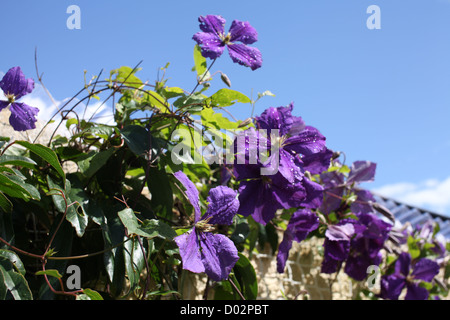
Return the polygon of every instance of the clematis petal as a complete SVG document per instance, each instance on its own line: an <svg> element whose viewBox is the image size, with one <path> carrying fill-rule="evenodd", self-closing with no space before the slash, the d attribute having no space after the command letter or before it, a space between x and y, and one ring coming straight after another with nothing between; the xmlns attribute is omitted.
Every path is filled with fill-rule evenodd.
<svg viewBox="0 0 450 320"><path fill-rule="evenodd" d="M265 225L273 219L277 210L283 208L276 200L271 192L267 189L263 189L263 196L261 200L259 200L254 212L253 212L252 216L255 221L263 225Z"/></svg>
<svg viewBox="0 0 450 320"><path fill-rule="evenodd" d="M300 166L296 163L296 159L293 155L282 149L280 149L279 154L279 159L278 170L281 174L286 179L288 183L293 183L301 181L303 178L303 174Z"/></svg>
<svg viewBox="0 0 450 320"><path fill-rule="evenodd" d="M238 133L233 143L235 172L236 178L239 180L251 178L259 178L261 174L261 169L260 154L268 149L269 142L265 136L261 134L253 128Z"/></svg>
<svg viewBox="0 0 450 320"><path fill-rule="evenodd" d="M298 242L305 240L308 235L313 231L317 229L319 225L319 220L316 214L307 209L300 209L293 213L291 217L287 228L293 233L293 239Z"/></svg>
<svg viewBox="0 0 450 320"><path fill-rule="evenodd" d="M211 59L215 59L221 56L224 50L225 46L222 41L217 35L213 33L203 32L197 32L192 38L197 42L201 49L201 52L203 56Z"/></svg>
<svg viewBox="0 0 450 320"><path fill-rule="evenodd" d="M245 44L251 44L257 41L258 34L257 33L256 29L253 28L249 23L250 22L245 22L237 20L234 20L231 25L229 32L231 37L230 40L232 42L239 41Z"/></svg>
<svg viewBox="0 0 450 320"><path fill-rule="evenodd" d="M376 163L371 162L367 161L355 161L352 165L347 181L348 185L354 182L360 183L361 182L369 182L374 180L375 173L376 169Z"/></svg>
<svg viewBox="0 0 450 320"><path fill-rule="evenodd" d="M5 108L10 104L8 101L1 101L0 99L0 111Z"/></svg>
<svg viewBox="0 0 450 320"><path fill-rule="evenodd" d="M287 229L284 233L282 242L279 244L277 256L277 272L279 273L283 273L285 268L286 262L289 256L289 252L292 246L293 240L293 235L291 231Z"/></svg>
<svg viewBox="0 0 450 320"><path fill-rule="evenodd" d="M282 208L273 193L271 189L266 186L261 180L251 180L247 181L241 181L239 188L239 198L240 205L238 213L244 216L252 215L253 219L257 222L266 225L275 215L276 210Z"/></svg>
<svg viewBox="0 0 450 320"><path fill-rule="evenodd" d="M263 190L261 181L257 180L249 180L247 181L241 181L238 189L240 206L238 210L238 214L245 216L249 216L254 212L261 201L259 199L261 198Z"/></svg>
<svg viewBox="0 0 450 320"><path fill-rule="evenodd" d="M316 230L319 225L319 221L317 216L309 210L305 209L300 209L292 214L289 223L285 232L284 231L283 239L279 246L278 250L277 259L277 270L280 274L284 272L285 265L289 255L289 251L292 246L292 242L294 241L300 242L306 239L310 232Z"/></svg>
<svg viewBox="0 0 450 320"><path fill-rule="evenodd" d="M205 272L212 280L217 281L228 279L229 274L236 263L239 259L238 252L233 242L225 236L221 234L201 233L201 258L205 268Z"/></svg>
<svg viewBox="0 0 450 320"><path fill-rule="evenodd" d="M342 198L345 190L345 187L338 187L336 188L332 188L324 191L324 196L322 204L320 208L321 212L327 215L334 211L340 207L342 202Z"/></svg>
<svg viewBox="0 0 450 320"><path fill-rule="evenodd" d="M291 112L293 108L293 104L288 105L290 106L284 107L279 107L277 108L271 107L267 109L258 117L256 117L256 121L260 129L268 130L269 134L271 129L279 129L280 136L283 136L289 133L295 123L295 128L294 132L298 132L296 131L304 128L304 122L300 117L296 117L292 116Z"/></svg>
<svg viewBox="0 0 450 320"><path fill-rule="evenodd" d="M302 203L302 206L309 208L319 208L322 204L324 191L322 185L319 184L308 179L303 179L302 183L306 191L306 196Z"/></svg>
<svg viewBox="0 0 450 320"><path fill-rule="evenodd" d="M279 173L272 177L272 181L267 187L272 196L277 202L279 204L279 208L283 208L288 209L295 207L303 206L307 194L304 186L301 182L293 184L289 184L283 176Z"/></svg>
<svg viewBox="0 0 450 320"><path fill-rule="evenodd" d="M37 120L36 117L40 109L33 107L29 106L24 103L16 103L11 104L10 108L11 114L9 121L14 130L19 131L23 131L33 129L37 128L35 124Z"/></svg>
<svg viewBox="0 0 450 320"><path fill-rule="evenodd" d="M436 262L426 258L422 258L414 265L412 275L415 279L419 279L427 282L431 282L436 275L438 274L440 269L438 264Z"/></svg>
<svg viewBox="0 0 450 320"><path fill-rule="evenodd" d="M0 87L3 91L5 95L7 94L11 94L15 96L15 99L18 99L26 94L31 93L34 88L34 80L30 78L26 79L20 67L14 67L9 69L0 82Z"/></svg>
<svg viewBox="0 0 450 320"><path fill-rule="evenodd" d="M262 56L260 52L257 48L251 47L244 44L238 44L228 44L229 54L233 62L249 67L253 70L259 69L262 65Z"/></svg>
<svg viewBox="0 0 450 320"><path fill-rule="evenodd" d="M378 266L381 261L381 254L379 254L373 258L368 255L364 254L360 255L353 255L351 254L346 261L345 268L344 270L347 275L354 279L358 281L362 281L367 278L368 275L367 270L369 266L373 265Z"/></svg>
<svg viewBox="0 0 450 320"><path fill-rule="evenodd" d="M332 156L333 156L333 152L326 148L320 152L311 154L306 156L302 157L302 159L304 166L304 170L308 171L312 174L320 174L328 169L330 165L330 161Z"/></svg>
<svg viewBox="0 0 450 320"><path fill-rule="evenodd" d="M382 276L380 283L380 295L383 299L398 300L398 298L406 284L406 282L405 278L396 276L397 275L389 275L385 276Z"/></svg>
<svg viewBox="0 0 450 320"><path fill-rule="evenodd" d="M350 241L351 238L355 232L355 230L353 224L349 223L341 225L332 225L328 226L327 231L326 229L325 235L329 240L336 241Z"/></svg>
<svg viewBox="0 0 450 320"><path fill-rule="evenodd" d="M357 192L356 190L357 201L353 202L350 207L351 211L354 213L369 213L373 212L373 209L370 203L371 202L375 202L375 200L372 194L369 190L358 190Z"/></svg>
<svg viewBox="0 0 450 320"><path fill-rule="evenodd" d="M179 171L174 173L174 175L183 185L186 189L186 195L189 201L192 205L194 208L194 222L196 222L200 220L201 213L199 203L199 193L196 187L191 180L187 177L185 173L181 171Z"/></svg>
<svg viewBox="0 0 450 320"><path fill-rule="evenodd" d="M331 274L337 272L339 266L341 262L332 258L330 255L325 255L322 261L321 270L322 273Z"/></svg>
<svg viewBox="0 0 450 320"><path fill-rule="evenodd" d="M324 248L324 256L328 256L334 260L341 261L345 260L348 256L349 251L350 247L350 242L348 241L336 241L328 239L326 239L323 244Z"/></svg>
<svg viewBox="0 0 450 320"><path fill-rule="evenodd" d="M179 251L182 259L182 263L183 269L185 269L195 273L201 273L205 271L203 263L201 259L200 250L200 246L197 233L194 227L193 229L181 235L174 238L174 240L179 248Z"/></svg>
<svg viewBox="0 0 450 320"><path fill-rule="evenodd" d="M427 300L429 295L429 294L428 290L424 288L419 286L418 284L412 283L408 283L407 286L407 292L405 298L405 300Z"/></svg>
<svg viewBox="0 0 450 320"><path fill-rule="evenodd" d="M404 252L399 255L399 256L395 264L395 274L398 275L405 277L409 275L411 261L411 257L409 253Z"/></svg>
<svg viewBox="0 0 450 320"><path fill-rule="evenodd" d="M298 134L287 139L284 144L284 148L287 150L293 151L304 156L307 156L314 153L322 152L325 148L325 137L315 128L310 126L306 126L305 129Z"/></svg>
<svg viewBox="0 0 450 320"><path fill-rule="evenodd" d="M224 26L226 21L222 16L218 15L207 15L205 16L201 16L197 19L200 23L200 28L203 32L207 32L216 34L217 36L220 35L224 34Z"/></svg>
<svg viewBox="0 0 450 320"><path fill-rule="evenodd" d="M210 190L207 200L209 204L206 212L203 218L204 219L211 217L209 221L210 224L220 224L231 225L234 217L239 209L239 202L237 198L237 192L230 188L225 186L219 186Z"/></svg>
<svg viewBox="0 0 450 320"><path fill-rule="evenodd" d="M336 172L338 171L332 171L330 172L325 172L320 175L320 179L322 180L322 183L326 189L336 188L339 184L340 185L344 184L345 176L341 173Z"/></svg>

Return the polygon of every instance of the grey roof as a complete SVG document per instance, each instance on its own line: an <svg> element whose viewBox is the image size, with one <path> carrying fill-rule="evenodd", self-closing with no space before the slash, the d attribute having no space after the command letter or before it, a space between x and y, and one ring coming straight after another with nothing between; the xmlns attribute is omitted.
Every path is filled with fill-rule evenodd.
<svg viewBox="0 0 450 320"><path fill-rule="evenodd" d="M450 239L450 217L440 214L436 213L410 205L379 195L373 195L378 203L388 209L394 216L397 221L402 225L408 222L414 227L417 225L421 225L430 220L431 219L438 223L440 227L438 234L442 236L448 240Z"/></svg>

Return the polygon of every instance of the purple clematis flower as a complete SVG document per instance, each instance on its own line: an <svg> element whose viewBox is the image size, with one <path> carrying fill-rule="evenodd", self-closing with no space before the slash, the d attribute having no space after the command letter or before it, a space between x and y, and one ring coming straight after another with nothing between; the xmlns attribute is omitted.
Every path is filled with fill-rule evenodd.
<svg viewBox="0 0 450 320"><path fill-rule="evenodd" d="M305 125L301 118L292 116L291 112L293 105L287 107L269 108L256 118L256 123L259 129L250 128L237 136L237 161L234 166L235 176L240 183L239 190L239 199L241 206L238 213L248 217L251 213L256 222L266 224L274 217L276 210L296 207L315 208L320 207L323 197L322 186L312 181L305 176L305 170L315 174L327 169L329 164L332 153L325 146L325 138L317 129ZM266 146L270 151L270 155L266 161L262 155L260 146ZM245 158L240 154L240 150L244 150ZM255 155L252 162L251 155ZM238 138L244 135L244 139ZM255 158L257 154L260 158Z"/></svg>
<svg viewBox="0 0 450 320"><path fill-rule="evenodd" d="M270 144L276 144L280 151L279 156L279 160L280 164L279 169L288 181L292 182L297 178L301 178L304 172L308 171L312 174L318 174L328 169L331 157L333 153L325 147L325 137L314 127L305 125L303 118L292 115L293 103L288 106L275 108L273 107L268 108L258 117L256 117L256 123L259 129L267 130ZM278 130L279 136L273 137L272 131Z"/></svg>
<svg viewBox="0 0 450 320"><path fill-rule="evenodd" d="M381 289L380 296L385 299L397 300L405 286L408 289L404 300L424 300L428 299L429 293L425 288L419 286L418 282L421 281L431 282L435 276L439 273L439 265L435 262L426 258L422 258L412 265L411 257L409 253L401 253L395 264L395 270L393 274L381 276Z"/></svg>
<svg viewBox="0 0 450 320"><path fill-rule="evenodd" d="M347 259L350 249L351 239L355 233L355 227L353 223L349 221L342 220L339 224L335 225L329 225L325 233L324 250L324 259L322 263L322 273L332 273L336 272L340 264Z"/></svg>
<svg viewBox="0 0 450 320"><path fill-rule="evenodd" d="M328 214L338 209L341 205L341 201L346 193L349 191L354 191L357 198L350 206L351 211L354 213L366 213L373 212L373 209L369 202L375 202L375 199L370 191L357 188L357 184L364 182L370 182L374 180L376 167L376 163L365 161L355 161L352 165L347 180L344 174L337 171L325 172L320 175L325 189L323 202L321 208L321 213Z"/></svg>
<svg viewBox="0 0 450 320"><path fill-rule="evenodd" d="M310 233L318 228L319 224L319 220L316 214L307 209L302 209L294 212L284 233L283 239L279 246L278 250L277 259L277 270L279 273L283 273L289 254L289 250L291 249L293 241L300 242L306 239L306 238Z"/></svg>
<svg viewBox="0 0 450 320"><path fill-rule="evenodd" d="M185 269L198 274L204 272L213 280L218 281L226 279L239 258L237 250L233 242L227 236L220 234L212 234L211 231L214 224L223 224L230 225L239 207L239 203L237 199L237 195L235 191L225 186L219 186L210 190L207 200L209 204L206 213L201 217L199 202L199 193L195 186L181 170L173 174L185 186L187 198L194 208L194 227L189 231L179 236L174 239L179 248L184 270Z"/></svg>
<svg viewBox="0 0 450 320"><path fill-rule="evenodd" d="M23 131L35 128L36 117L40 109L16 101L25 95L31 93L34 88L34 82L32 78L26 79L20 67L13 67L6 73L0 82L0 87L7 99L7 101L0 101L0 111L10 105L11 116L10 116L9 121L14 130L19 131Z"/></svg>
<svg viewBox="0 0 450 320"><path fill-rule="evenodd" d="M384 221L373 214L357 214L358 219L358 223L355 227L355 236L351 241L351 249L346 262L345 273L357 281L363 281L367 276L367 268L371 265L379 265L382 258L380 252L389 236L392 226L392 225Z"/></svg>
<svg viewBox="0 0 450 320"><path fill-rule="evenodd" d="M299 170L295 179L287 180L282 173L284 170L280 167L288 165L294 170L297 167L292 163L279 163L280 170L273 174L261 174L263 168L270 172L274 172L271 167L274 161L270 159L265 162L261 162L261 158L255 159L256 163L252 163L246 155L244 164L238 163L234 165L234 171L236 179L240 181L239 190L239 195L240 207L238 213L244 216L251 215L257 222L265 225L274 217L276 210L302 206L310 208L320 206L322 196L322 187L308 179L304 179ZM244 150L251 153L255 150L255 154L259 154L258 146L260 145L261 140L266 141L261 145L269 145L270 143L267 139L252 128L239 134L244 135L244 139L237 139L237 144L242 141L242 146L237 146L238 150ZM241 156L238 154L237 159Z"/></svg>
<svg viewBox="0 0 450 320"><path fill-rule="evenodd" d="M377 217L373 214L356 214L358 219L346 219L342 220L336 225L330 225L325 233L324 250L324 259L322 263L322 273L332 273L336 272L341 263L345 261L345 273L357 281L363 281L367 276L367 268L371 265L378 265L381 261L380 251L388 237L392 226Z"/></svg>
<svg viewBox="0 0 450 320"><path fill-rule="evenodd" d="M199 19L201 32L196 33L193 38L201 48L202 56L215 59L221 56L225 47L228 47L229 54L233 62L249 67L253 70L260 68L262 64L262 56L259 49L247 46L257 41L257 32L249 23L236 20L233 21L227 35L224 30L225 19L218 15L208 15L206 16L200 16Z"/></svg>

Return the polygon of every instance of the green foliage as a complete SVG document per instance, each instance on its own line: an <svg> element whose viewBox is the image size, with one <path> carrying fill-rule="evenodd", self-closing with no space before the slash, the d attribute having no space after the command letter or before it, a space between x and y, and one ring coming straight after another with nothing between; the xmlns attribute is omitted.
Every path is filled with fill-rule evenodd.
<svg viewBox="0 0 450 320"><path fill-rule="evenodd" d="M101 93L107 93L106 99L114 102L114 125L107 125L84 119L71 109L63 119L68 135L53 135L47 145L25 141L11 141L6 137L0 137L0 273L0 299L66 299L89 300L118 299L182 299L186 273L174 238L192 229L193 209L172 173L182 170L198 188L202 211L207 205L209 189L225 184L238 191L238 183L233 175L223 182L222 170L230 168L224 165L220 150L233 142L236 133L254 126L251 118L255 105L264 96L275 96L269 91L259 92L255 102L243 93L227 88L218 89L212 94L208 92L215 80L199 47L195 45L193 54L195 78L193 91L168 84L165 77L169 64L162 68L163 76L152 84L142 81L136 74L142 69L125 66L112 70L107 80L85 84L86 98L100 99ZM269 247L273 255L277 253L280 232L285 230L294 210L283 210L269 223L263 226L250 217L236 216L231 226L215 226L214 231L229 237L237 247L239 258L227 280L214 282L208 279L205 294L211 290L215 299L258 299L258 281L250 259L254 253ZM413 259L436 256L436 243L426 241L412 234L405 243ZM81 266L81 288L68 290L66 270L69 265ZM326 225L337 223L341 217L333 212L326 217L320 216L322 226L313 234L323 238ZM235 108L248 108L249 118L243 121L228 116ZM424 286L434 295L445 296L449 291L433 282ZM334 164L328 170L348 175L349 166ZM343 207L356 201L356 195L352 192L341 199ZM389 254L383 273L392 272L395 256ZM231 82L225 74L219 71L221 80L230 88ZM218 161L205 161L207 148ZM450 277L448 262L444 269L445 280ZM354 218L351 212L347 210L345 218Z"/></svg>
<svg viewBox="0 0 450 320"><path fill-rule="evenodd" d="M173 238L191 228L189 224L191 209L180 204L184 196L176 185L171 173L182 169L194 183L203 183L200 194L203 204L210 189L218 185L218 164L209 164L202 158L202 148L211 143L223 148L209 136L202 136L202 130L222 137L229 142L232 137L225 134L224 130L244 130L254 124L228 118L221 110L237 103L246 104L253 103L245 94L229 89L220 89L211 95L205 94L214 79L199 48L195 45L193 59L197 85L203 85L197 90L191 91L175 86L167 86L166 74L169 64L162 68L163 76L152 85L142 81L137 74L141 69L124 66L111 71L106 81L94 80L84 85L89 98L101 99L101 92L109 91L108 97L115 100L114 125L100 124L71 113L64 120L68 135L54 135L47 145L25 141L10 141L4 136L0 140L0 236L3 240L0 249L0 299L68 299L89 300L132 298L159 299L164 298L179 299L181 287L179 276L182 272L179 251ZM233 280L246 299L257 299L256 276L250 261L240 252L240 258L233 271ZM229 235L243 253L247 249L250 230L247 220L241 217L238 224L231 227ZM82 272L82 288L71 290L65 288L66 268L71 264L80 265ZM186 145L192 161L175 164L172 159L177 159L176 146ZM173 139L173 133L178 129L187 131L182 142ZM33 234L26 225L33 219L37 234ZM203 122L201 127L195 125L199 118ZM221 73L221 80L225 77L229 86L229 79ZM240 294L232 288L234 297ZM17 254L24 254L22 261ZM66 166L73 167L69 172Z"/></svg>

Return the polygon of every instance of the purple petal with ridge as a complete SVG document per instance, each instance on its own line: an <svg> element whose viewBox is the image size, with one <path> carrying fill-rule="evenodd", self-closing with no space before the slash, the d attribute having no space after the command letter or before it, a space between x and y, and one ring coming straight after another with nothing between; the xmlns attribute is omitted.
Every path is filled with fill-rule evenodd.
<svg viewBox="0 0 450 320"><path fill-rule="evenodd" d="M229 44L227 45L231 59L236 63L249 67L253 70L259 69L262 65L262 56L260 51L256 48L248 46L244 44L238 44Z"/></svg>
<svg viewBox="0 0 450 320"><path fill-rule="evenodd" d="M245 22L237 20L234 20L231 25L229 32L231 37L230 41L232 42L239 41L245 44L251 44L257 41L258 34L257 33L256 29L253 28L249 23L250 22Z"/></svg>

